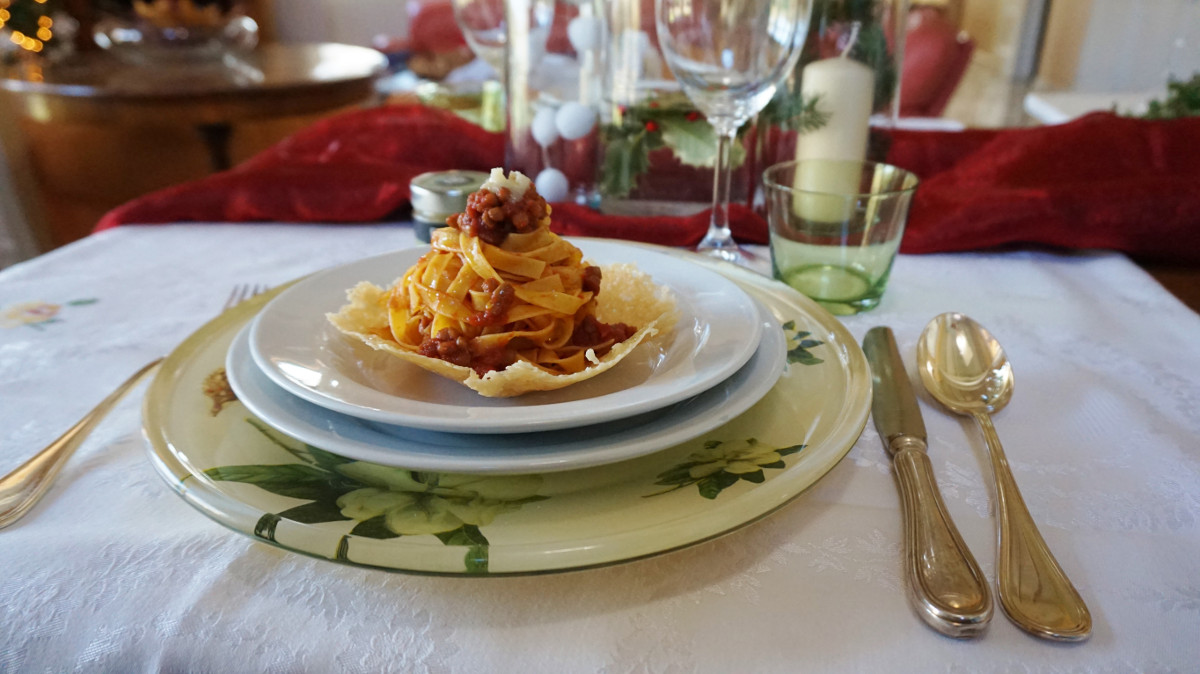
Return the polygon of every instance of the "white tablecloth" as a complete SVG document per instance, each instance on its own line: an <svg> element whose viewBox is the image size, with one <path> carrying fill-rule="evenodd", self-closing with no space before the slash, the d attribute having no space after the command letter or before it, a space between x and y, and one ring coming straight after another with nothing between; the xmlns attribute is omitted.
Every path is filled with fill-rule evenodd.
<svg viewBox="0 0 1200 674"><path fill-rule="evenodd" d="M1142 115L1147 112L1150 100L1163 100L1167 94L1165 88L1161 91L1118 92L1056 91L1037 91L1027 94L1024 99L1024 109L1026 113L1043 124L1058 124L1067 122L1092 112L1116 112L1128 115Z"/></svg>
<svg viewBox="0 0 1200 674"><path fill-rule="evenodd" d="M1195 672L1200 654L1200 320L1121 255L1065 256L1025 253L900 256L881 307L843 322L858 340L872 325L891 325L912 372L916 337L930 317L951 309L971 314L1000 338L1016 366L1016 398L995 418L1019 484L1045 538L1089 605L1096 625L1090 641L1069 645L1038 640L1016 629L999 611L983 638L962 642L938 635L917 618L906 598L901 569L901 519L888 459L870 423L849 455L812 489L776 514L722 538L667 555L606 568L539 577L436 578L352 568L287 552L230 532L184 503L150 466L140 428L140 396L128 398L80 449L45 500L20 523L0 532L0 672L436 672L463 671L550 672ZM278 284L326 266L416 243L406 226L193 225L114 229L0 272L0 471L6 472L58 435L135 368L166 352L220 309L234 283ZM995 548L990 480L983 441L969 421L944 413L922 394L933 464L949 509L989 579L994 580Z"/></svg>

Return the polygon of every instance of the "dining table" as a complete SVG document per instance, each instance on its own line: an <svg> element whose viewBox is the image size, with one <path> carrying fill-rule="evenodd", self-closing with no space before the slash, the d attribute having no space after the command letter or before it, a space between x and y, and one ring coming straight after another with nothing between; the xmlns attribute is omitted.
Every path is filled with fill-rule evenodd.
<svg viewBox="0 0 1200 674"><path fill-rule="evenodd" d="M14 113L37 123L93 123L131 127L185 124L193 126L207 153L214 173L232 167L231 144L235 124L247 121L320 113L370 101L376 96L375 82L386 72L386 58L373 49L352 44L315 43L268 43L243 53L232 51L210 61L157 63L154 69L139 61L97 50L83 51L49 63L25 63L0 67L0 95L12 96Z"/></svg>
<svg viewBox="0 0 1200 674"><path fill-rule="evenodd" d="M440 476L439 493L486 495L482 481L509 495L456 530L388 534L348 521L345 489L336 512L316 512L324 501L305 490L315 471L383 491L434 487L429 475L354 462L256 421L220 380L201 378L224 367L234 333L267 303L264 295L221 313L235 286L281 289L318 272L421 246L409 221L365 224L185 222L114 227L0 271L0 473L7 473L68 428L131 373L156 358L169 356L156 376L116 406L79 449L40 503L0 534L0 672L1195 672L1200 649L1200 319L1121 252L1023 248L898 256L880 306L859 315L834 317L770 277L769 249L757 245L749 271L674 249L630 245L735 281L782 318L768 328L786 333L788 385L708 434L704 447L667 448L603 465L544 475ZM929 320L948 310L968 314L1000 339L1015 369L1015 396L993 419L1027 506L1050 548L1088 606L1094 625L1089 639L1070 644L1038 638L1012 624L999 606L983 633L962 640L941 635L923 622L909 600L901 501L890 457L868 416L871 385L860 345L868 329L888 325L896 339L928 431L928 455L948 511L993 589L997 571L996 499L985 441L970 419L951 414L924 391L917 375L917 340ZM771 432L828 426L797 444L720 459L710 451L724 443L769 443Z"/></svg>

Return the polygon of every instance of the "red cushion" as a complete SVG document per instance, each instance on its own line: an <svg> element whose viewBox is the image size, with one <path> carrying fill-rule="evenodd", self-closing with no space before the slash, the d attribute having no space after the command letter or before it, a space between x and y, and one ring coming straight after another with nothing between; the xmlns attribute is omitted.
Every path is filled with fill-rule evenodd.
<svg viewBox="0 0 1200 674"><path fill-rule="evenodd" d="M959 35L958 31L939 12L916 10L907 33L901 83L901 115L908 117L935 117L940 116L968 66L974 45L972 41Z"/></svg>
<svg viewBox="0 0 1200 674"><path fill-rule="evenodd" d="M453 50L466 44L465 39L455 19L451 0L414 0L408 4L409 22L409 35L408 46L413 52L424 53L439 53Z"/></svg>

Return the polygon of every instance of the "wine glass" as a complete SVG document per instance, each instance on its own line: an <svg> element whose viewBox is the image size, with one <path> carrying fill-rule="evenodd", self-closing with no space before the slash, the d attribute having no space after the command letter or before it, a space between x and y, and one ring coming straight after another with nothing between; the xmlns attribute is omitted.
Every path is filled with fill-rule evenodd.
<svg viewBox="0 0 1200 674"><path fill-rule="evenodd" d="M454 16L471 50L492 67L502 82L505 78L507 37L506 0L452 0ZM531 51L535 53L544 49L554 14L554 0L528 0L528 22L522 28L528 31Z"/></svg>
<svg viewBox="0 0 1200 674"><path fill-rule="evenodd" d="M734 242L729 226L728 212L730 176L729 153L738 128L762 109L773 96L779 84L793 69L799 57L808 25L811 0L656 0L656 26L662 52L670 69L691 101L706 117L718 135L718 149L714 177L712 216L708 232L696 250L735 263L746 264L750 256Z"/></svg>

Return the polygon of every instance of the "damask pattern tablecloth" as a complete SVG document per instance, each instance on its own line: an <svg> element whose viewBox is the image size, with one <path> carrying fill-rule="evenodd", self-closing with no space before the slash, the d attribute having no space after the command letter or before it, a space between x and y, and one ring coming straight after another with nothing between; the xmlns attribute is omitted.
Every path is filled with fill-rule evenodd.
<svg viewBox="0 0 1200 674"><path fill-rule="evenodd" d="M880 308L842 321L857 340L873 325L891 325L912 373L917 335L928 320L944 310L968 312L1000 338L1016 366L1017 395L995 419L1018 482L1046 540L1092 609L1095 634L1084 644L1053 644L1021 633L998 612L984 637L962 642L937 635L919 620L905 597L899 503L889 461L871 424L842 461L811 489L773 515L722 538L664 555L611 567L544 576L489 578L422 577L347 566L290 553L229 531L187 505L158 475L147 458L137 395L125 401L79 450L41 505L0 537L0 672L440 672L463 671L548 672L1190 672L1200 659L1200 320L1121 255L1007 252L900 257ZM58 435L135 368L170 350L220 309L234 283L278 284L334 264L416 243L408 226L180 225L113 229L0 272L0 471L6 472ZM983 440L968 420L948 415L921 393L933 465L950 511L989 580L995 575L993 501Z"/></svg>

